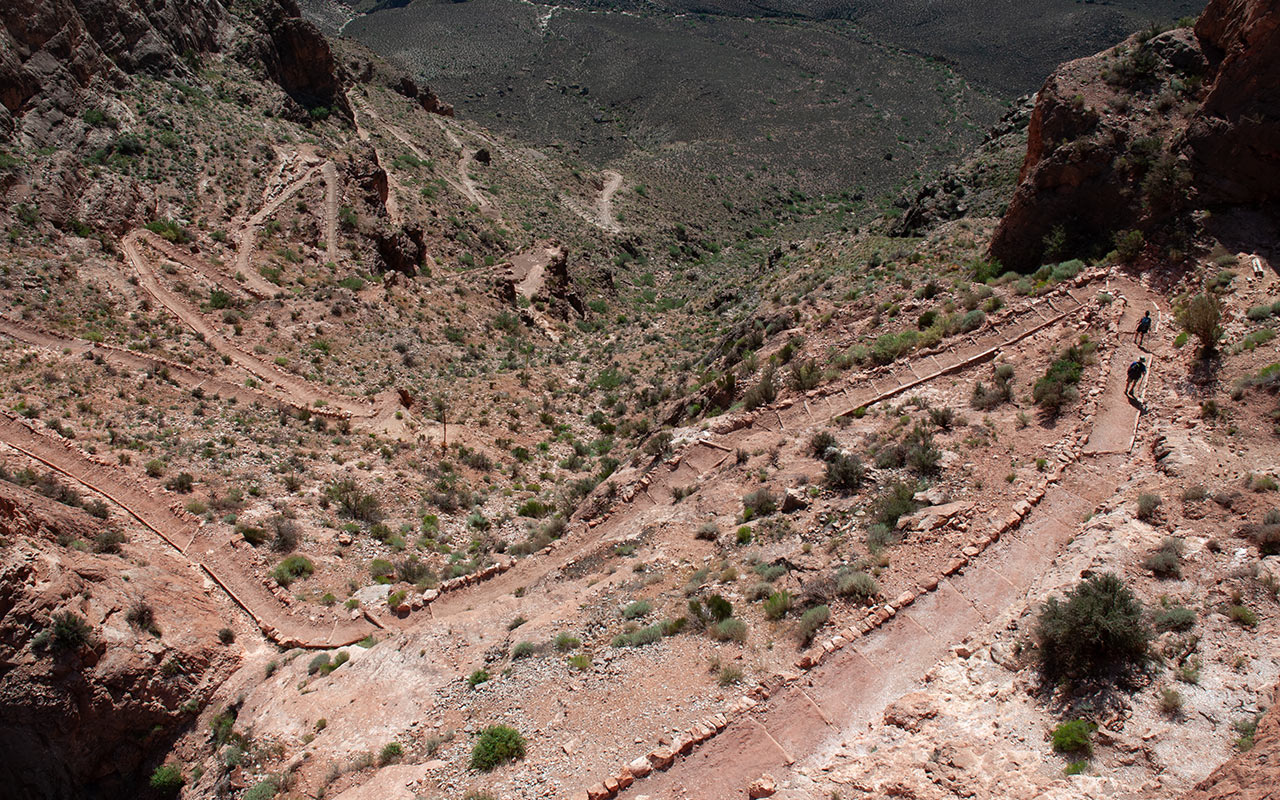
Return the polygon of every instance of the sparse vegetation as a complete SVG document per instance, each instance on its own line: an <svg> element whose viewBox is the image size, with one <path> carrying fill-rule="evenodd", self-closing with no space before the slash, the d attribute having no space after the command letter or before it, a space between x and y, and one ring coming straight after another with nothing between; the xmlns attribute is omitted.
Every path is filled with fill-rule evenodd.
<svg viewBox="0 0 1280 800"><path fill-rule="evenodd" d="M524 737L514 728L504 725L494 725L485 728L481 731L473 748L470 761L470 768L487 772L504 763L524 758L526 751L526 743Z"/></svg>

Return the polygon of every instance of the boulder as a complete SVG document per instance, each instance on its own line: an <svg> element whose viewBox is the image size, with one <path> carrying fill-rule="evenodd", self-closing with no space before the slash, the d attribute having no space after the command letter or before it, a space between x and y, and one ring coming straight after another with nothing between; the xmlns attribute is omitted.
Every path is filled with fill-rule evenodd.
<svg viewBox="0 0 1280 800"><path fill-rule="evenodd" d="M753 800L760 798L769 797L776 793L777 789L776 779L770 773L765 773L750 784L747 790L747 796Z"/></svg>

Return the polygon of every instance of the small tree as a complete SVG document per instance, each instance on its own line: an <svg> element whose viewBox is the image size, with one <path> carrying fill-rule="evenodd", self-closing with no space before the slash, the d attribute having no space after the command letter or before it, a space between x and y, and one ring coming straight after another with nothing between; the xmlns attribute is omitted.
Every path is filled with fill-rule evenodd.
<svg viewBox="0 0 1280 800"><path fill-rule="evenodd" d="M1113 677L1127 677L1130 672L1145 665L1149 657L1149 645L1152 634L1143 619L1143 605L1117 575L1108 573L1094 576L1079 584L1067 594L1065 600L1050 598L1042 607L1036 627L1041 674L1048 681L1074 681Z"/></svg>
<svg viewBox="0 0 1280 800"><path fill-rule="evenodd" d="M1179 322L1186 331L1197 338L1200 344L1200 357L1210 357L1216 350L1217 344L1223 333L1221 322L1221 305L1215 297L1207 292L1193 298L1179 316Z"/></svg>

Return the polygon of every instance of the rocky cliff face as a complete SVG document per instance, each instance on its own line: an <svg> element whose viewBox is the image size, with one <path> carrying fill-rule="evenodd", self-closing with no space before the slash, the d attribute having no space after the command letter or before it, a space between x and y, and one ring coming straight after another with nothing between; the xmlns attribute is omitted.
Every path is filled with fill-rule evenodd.
<svg viewBox="0 0 1280 800"><path fill-rule="evenodd" d="M1103 54L1062 65L1039 92L1028 131L1028 146L1017 189L993 240L990 253L1007 267L1023 270L1072 256L1100 256L1112 247L1117 235L1129 231L1130 247L1152 242L1177 252L1188 237L1187 210L1242 204L1265 204L1275 201L1280 170L1280 36L1280 8L1265 0L1213 0L1194 29L1142 34Z"/></svg>
<svg viewBox="0 0 1280 800"><path fill-rule="evenodd" d="M155 76L189 77L202 55L234 49L237 57L264 65L269 76L294 100L305 107L325 106L349 113L341 89L341 77L327 42L314 26L302 19L294 0L271 0L251 8L209 0L140 2L136 0L13 0L0 9L0 135L13 135L21 119L31 113L49 120L51 128L61 117L78 115L81 96L125 85L129 74L144 73Z"/></svg>
<svg viewBox="0 0 1280 800"><path fill-rule="evenodd" d="M147 552L146 543L124 544L119 554L83 552L110 524L0 480L0 682L0 796L25 798L132 797L146 781L156 753L164 750L238 659L238 649L218 643L220 613L197 577L162 553ZM82 644L58 646L48 635L55 614L73 613L87 622L89 635ZM150 617L135 611L146 607Z"/></svg>

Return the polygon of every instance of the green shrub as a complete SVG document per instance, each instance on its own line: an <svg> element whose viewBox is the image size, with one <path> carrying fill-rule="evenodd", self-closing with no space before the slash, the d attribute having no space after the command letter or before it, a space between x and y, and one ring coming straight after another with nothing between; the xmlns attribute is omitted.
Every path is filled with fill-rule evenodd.
<svg viewBox="0 0 1280 800"><path fill-rule="evenodd" d="M1176 689L1170 688L1163 688L1160 694L1159 705L1161 712L1171 717L1176 717L1181 713L1183 706L1183 699L1180 693Z"/></svg>
<svg viewBox="0 0 1280 800"><path fill-rule="evenodd" d="M1042 606L1036 627L1041 675L1049 681L1126 677L1133 669L1145 666L1149 658L1150 631L1143 620L1143 605L1116 575L1108 573L1091 577L1069 591L1064 602L1053 596Z"/></svg>
<svg viewBox="0 0 1280 800"><path fill-rule="evenodd" d="M861 602L868 602L875 598L879 592L878 584L872 576L860 570L840 574L837 579L837 591L842 596L853 598Z"/></svg>
<svg viewBox="0 0 1280 800"><path fill-rule="evenodd" d="M747 637L747 626L742 620L735 618L730 618L717 623L711 630L711 634L714 639L721 641L733 641L739 643L745 642Z"/></svg>
<svg viewBox="0 0 1280 800"><path fill-rule="evenodd" d="M174 764L166 764L158 767L153 771L149 781L149 786L164 796L173 796L177 794L185 782L185 777L181 768Z"/></svg>
<svg viewBox="0 0 1280 800"><path fill-rule="evenodd" d="M805 611L802 615L797 627L797 635L800 640L801 646L808 646L816 633L830 619L830 608L825 605L819 605Z"/></svg>
<svg viewBox="0 0 1280 800"><path fill-rule="evenodd" d="M660 642L664 635L664 627L661 622L629 633L620 634L612 640L611 645L616 648L629 647L638 647Z"/></svg>
<svg viewBox="0 0 1280 800"><path fill-rule="evenodd" d="M1221 324L1221 306L1215 296L1206 292L1193 298L1179 315L1179 321L1185 331L1199 339L1202 355L1208 355L1214 352L1223 332Z"/></svg>
<svg viewBox="0 0 1280 800"><path fill-rule="evenodd" d="M1146 556L1142 562L1143 568L1149 570L1156 576L1162 578L1181 578L1181 562L1182 544L1179 539L1172 537L1166 537L1159 548Z"/></svg>
<svg viewBox="0 0 1280 800"><path fill-rule="evenodd" d="M535 651L535 647L533 643L528 641L521 641L512 648L511 655L511 659L516 660L529 657L533 655Z"/></svg>
<svg viewBox="0 0 1280 800"><path fill-rule="evenodd" d="M705 603L709 617L718 622L732 617L733 613L732 604L725 598L718 594L713 594L706 599Z"/></svg>
<svg viewBox="0 0 1280 800"><path fill-rule="evenodd" d="M641 600L628 604L621 612L623 618L629 620L635 619L647 615L651 610L651 606L649 602Z"/></svg>
<svg viewBox="0 0 1280 800"><path fill-rule="evenodd" d="M908 329L895 333L885 334L878 337L875 342L870 353L871 361L877 365L887 365L912 351L916 346L919 340L919 334L917 330Z"/></svg>
<svg viewBox="0 0 1280 800"><path fill-rule="evenodd" d="M856 455L836 452L827 458L824 478L826 485L835 491L845 494L851 494L860 490L865 482L866 469Z"/></svg>
<svg viewBox="0 0 1280 800"><path fill-rule="evenodd" d="M562 632L555 637L554 644L556 651L565 652L575 649L581 645L580 639L566 632Z"/></svg>
<svg viewBox="0 0 1280 800"><path fill-rule="evenodd" d="M53 616L49 639L50 646L55 650L66 651L77 650L92 642L92 629L86 620L72 612L67 611L57 613Z"/></svg>
<svg viewBox="0 0 1280 800"><path fill-rule="evenodd" d="M779 590L770 595L765 601L764 606L764 613L767 619L774 620L781 619L790 610L792 601L789 593L784 590Z"/></svg>
<svg viewBox="0 0 1280 800"><path fill-rule="evenodd" d="M1091 737L1096 728L1096 724L1080 719L1075 719L1060 724L1053 729L1051 736L1053 749L1057 752L1070 753L1076 753L1088 755L1092 749Z"/></svg>
<svg viewBox="0 0 1280 800"><path fill-rule="evenodd" d="M314 564L304 556L295 554L287 557L278 564L271 574L280 586L287 587L295 580L309 576L314 572Z"/></svg>
<svg viewBox="0 0 1280 800"><path fill-rule="evenodd" d="M1043 411L1051 416L1056 416L1068 405L1076 401L1079 395L1076 386L1080 382L1083 372L1084 353L1078 348L1073 346L1066 349L1050 366L1043 377L1033 385L1033 400Z"/></svg>
<svg viewBox="0 0 1280 800"><path fill-rule="evenodd" d="M269 777L257 783L250 788L241 796L241 800L270 800L278 794L279 790L279 781L273 777Z"/></svg>
<svg viewBox="0 0 1280 800"><path fill-rule="evenodd" d="M891 530L895 527L900 517L913 512L919 507L914 498L916 488L914 484L901 481L896 481L888 486L875 503L874 512L874 518L876 522Z"/></svg>
<svg viewBox="0 0 1280 800"><path fill-rule="evenodd" d="M1157 631L1170 631L1185 632L1193 627L1197 618L1196 611L1180 605L1174 605L1157 611L1153 616L1153 625Z"/></svg>
<svg viewBox="0 0 1280 800"><path fill-rule="evenodd" d="M1235 623L1242 627L1252 629L1257 626L1259 619L1256 613L1244 605L1231 605L1228 610L1228 617Z"/></svg>
<svg viewBox="0 0 1280 800"><path fill-rule="evenodd" d="M385 765L398 760L402 757L404 751L402 746L397 742L389 742L381 749L378 760L380 765Z"/></svg>
<svg viewBox="0 0 1280 800"><path fill-rule="evenodd" d="M470 768L485 771L489 771L506 762L524 758L526 751L526 742L522 735L514 728L504 725L493 725L482 730L473 748L470 763Z"/></svg>
<svg viewBox="0 0 1280 800"><path fill-rule="evenodd" d="M1154 518L1161 504L1161 498L1158 494L1143 493L1138 496L1137 514L1137 518L1144 521L1149 521Z"/></svg>
<svg viewBox="0 0 1280 800"><path fill-rule="evenodd" d="M813 435L810 440L809 445L809 451L812 456L821 460L826 460L833 449L838 452L839 446L838 441L834 435L828 431L824 430Z"/></svg>
<svg viewBox="0 0 1280 800"><path fill-rule="evenodd" d="M313 657L309 663L307 671L309 675L313 675L330 665L330 656L326 653L320 653Z"/></svg>
<svg viewBox="0 0 1280 800"><path fill-rule="evenodd" d="M473 672L467 679L468 685L473 688L490 680L490 676L488 672L482 668Z"/></svg>
<svg viewBox="0 0 1280 800"><path fill-rule="evenodd" d="M742 499L744 520L767 516L776 512L778 505L777 497L767 488L763 487L745 495Z"/></svg>

